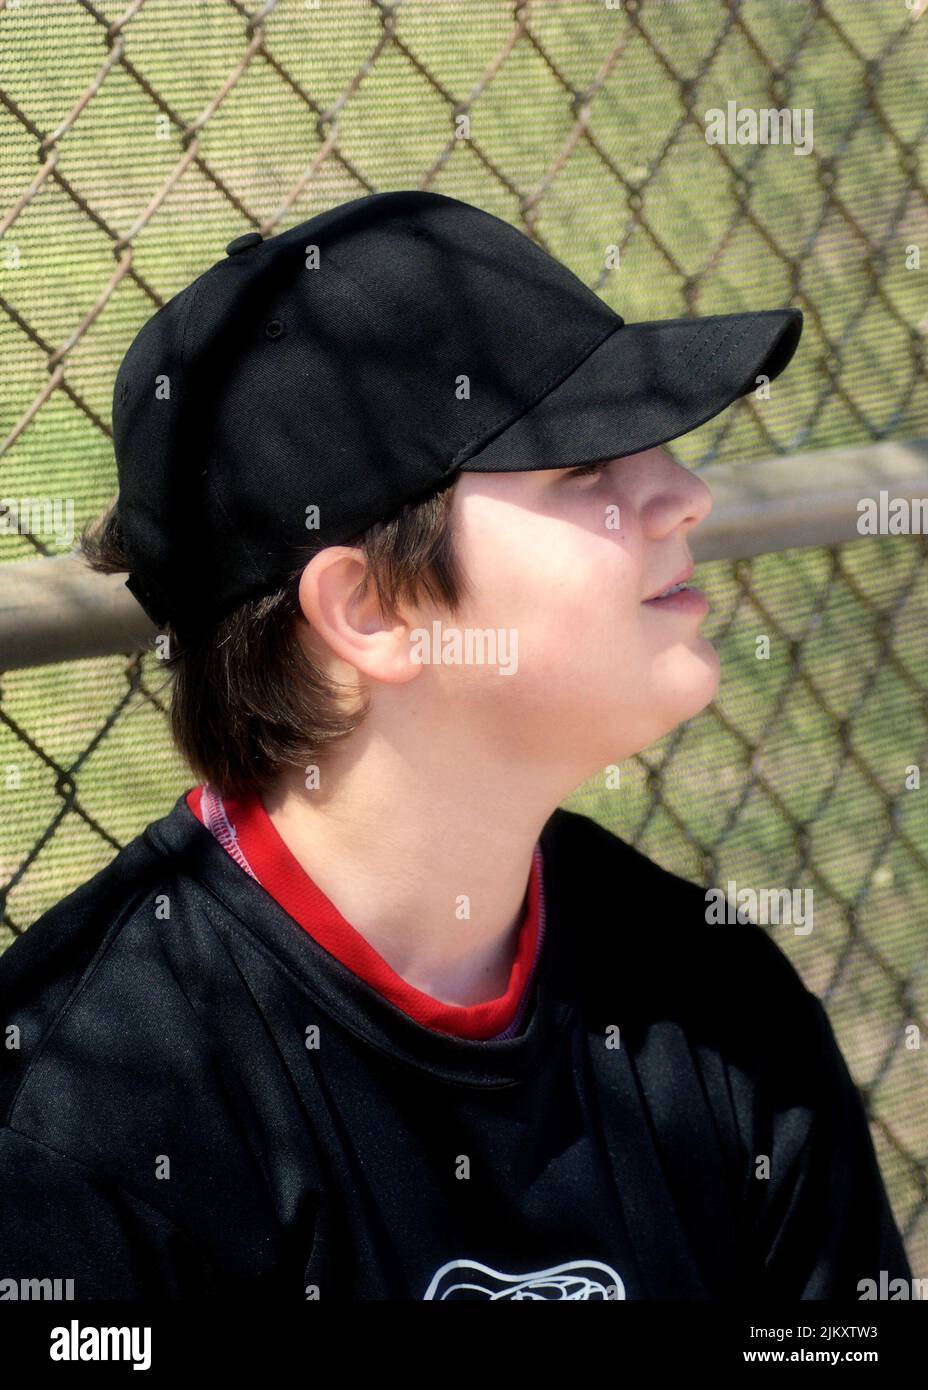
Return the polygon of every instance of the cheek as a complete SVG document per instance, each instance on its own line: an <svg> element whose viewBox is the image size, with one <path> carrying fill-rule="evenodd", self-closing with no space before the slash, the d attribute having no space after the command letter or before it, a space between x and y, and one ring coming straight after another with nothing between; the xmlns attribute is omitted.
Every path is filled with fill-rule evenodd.
<svg viewBox="0 0 928 1390"><path fill-rule="evenodd" d="M527 565L519 567L498 607L499 624L510 623L518 634L522 689L536 688L551 701L560 693L597 685L614 688L617 671L635 665L640 634L637 572L631 559L614 539L604 540L587 534L552 545L534 556L530 581Z"/></svg>
<svg viewBox="0 0 928 1390"><path fill-rule="evenodd" d="M573 648L602 653L604 659L616 644L624 645L633 640L638 618L639 568L636 557L619 537L583 534L558 549L552 548L543 560L542 604L529 609L529 621L549 643L563 641Z"/></svg>
<svg viewBox="0 0 928 1390"><path fill-rule="evenodd" d="M457 625L506 631L509 642L518 646L518 680L508 680L508 686L546 688L575 686L578 679L589 681L601 672L613 680L617 666L632 659L640 638L641 544L634 530L608 531L593 529L589 519L575 523L520 508L490 510L479 505L483 499L470 498L457 537L458 549L473 592L453 621Z"/></svg>

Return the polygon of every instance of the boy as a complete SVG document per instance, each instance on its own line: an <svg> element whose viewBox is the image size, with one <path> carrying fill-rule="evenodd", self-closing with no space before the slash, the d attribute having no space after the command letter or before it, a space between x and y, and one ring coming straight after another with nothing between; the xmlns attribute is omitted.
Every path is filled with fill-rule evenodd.
<svg viewBox="0 0 928 1390"><path fill-rule="evenodd" d="M265 242L254 232L149 320L127 353L113 390L119 504L86 551L99 570L130 570L129 586L169 639L173 735L201 781L100 872L31 927L0 960L0 1010L8 1039L0 1098L0 1276L73 1278L77 1299L247 1297L343 1300L858 1298L862 1279L910 1275L859 1099L823 1011L779 948L758 926L708 926L704 893L560 803L580 782L648 745L711 701L719 676L685 538L711 507L707 487L660 448L786 367L802 331L797 309L628 325L558 262L502 220L434 192L400 191L355 199Z"/></svg>

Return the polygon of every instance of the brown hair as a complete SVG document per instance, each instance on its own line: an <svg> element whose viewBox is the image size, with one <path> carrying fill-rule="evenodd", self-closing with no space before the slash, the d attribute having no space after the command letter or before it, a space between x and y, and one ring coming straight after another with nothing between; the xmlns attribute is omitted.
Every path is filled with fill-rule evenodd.
<svg viewBox="0 0 928 1390"><path fill-rule="evenodd" d="M308 547L305 556L278 591L246 601L185 647L169 624L164 629L170 640L165 665L172 678L170 720L172 739L197 776L229 798L267 789L284 766L317 764L324 750L354 732L369 712L369 697L363 697L358 708L345 710L340 697L345 687L327 676L307 653L297 637L297 625L306 621L298 605L298 578L316 548ZM467 587L454 548L450 512L456 476L425 501L407 505L389 522L375 524L352 542L363 554L368 569L361 588L374 584L382 614L390 616L404 599L414 604L423 594L453 614ZM130 568L114 504L101 520L84 527L80 547L90 567L102 573L124 572Z"/></svg>

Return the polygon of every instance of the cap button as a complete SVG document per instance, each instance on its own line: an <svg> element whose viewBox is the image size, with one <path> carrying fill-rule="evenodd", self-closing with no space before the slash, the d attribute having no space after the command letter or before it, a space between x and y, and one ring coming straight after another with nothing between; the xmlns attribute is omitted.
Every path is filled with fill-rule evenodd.
<svg viewBox="0 0 928 1390"><path fill-rule="evenodd" d="M231 241L226 247L227 254L231 256L247 250L253 247L263 243L264 238L257 232L249 232Z"/></svg>

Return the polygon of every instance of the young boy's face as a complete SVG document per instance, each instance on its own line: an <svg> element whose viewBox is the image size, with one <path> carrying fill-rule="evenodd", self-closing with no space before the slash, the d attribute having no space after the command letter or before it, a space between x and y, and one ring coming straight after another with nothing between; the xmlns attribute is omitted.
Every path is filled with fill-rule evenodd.
<svg viewBox="0 0 928 1390"><path fill-rule="evenodd" d="M642 749L706 706L718 688L719 656L700 631L706 610L645 602L691 567L687 533L711 511L711 495L705 483L659 447L609 462L601 473L585 476L572 469L493 473L462 472L458 475L452 510L457 549L472 590L458 614L442 621L459 628L502 629L518 634L518 664L511 675L489 665L432 666L433 695L477 736L477 745L492 755L494 746L509 759L559 761L579 779Z"/></svg>

